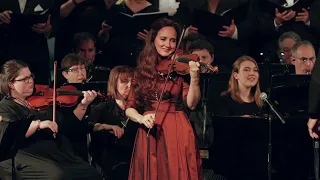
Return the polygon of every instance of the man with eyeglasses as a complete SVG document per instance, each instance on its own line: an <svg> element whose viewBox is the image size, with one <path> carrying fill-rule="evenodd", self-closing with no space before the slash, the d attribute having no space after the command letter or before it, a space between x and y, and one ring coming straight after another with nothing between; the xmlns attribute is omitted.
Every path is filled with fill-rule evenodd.
<svg viewBox="0 0 320 180"><path fill-rule="evenodd" d="M292 48L292 55L291 59L292 63L295 67L295 70L296 74L311 74L311 72L314 66L316 59L315 51L313 45L308 41L298 41Z"/></svg>
<svg viewBox="0 0 320 180"><path fill-rule="evenodd" d="M292 31L288 31L290 32L286 32L281 35L278 40L278 47L279 45L278 54L279 58L284 62L282 63L288 64L292 64L290 57L292 56L292 47L299 41L301 41L301 37L299 35Z"/></svg>

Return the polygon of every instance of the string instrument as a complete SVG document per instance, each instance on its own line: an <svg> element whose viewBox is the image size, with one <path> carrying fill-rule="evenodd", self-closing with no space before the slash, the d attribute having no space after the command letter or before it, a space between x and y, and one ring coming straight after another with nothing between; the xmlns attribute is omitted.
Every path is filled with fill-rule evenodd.
<svg viewBox="0 0 320 180"><path fill-rule="evenodd" d="M53 106L54 101L59 107L72 107L78 104L78 98L83 95L83 91L78 91L76 87L69 85L62 86L54 91L54 88L49 88L49 86L47 85L35 85L35 93L26 100L30 103L29 104L34 110L38 110L38 111L46 109L49 107ZM102 99L106 99L104 95L100 93L98 93L98 97ZM56 99L53 98L54 92L56 92Z"/></svg>
<svg viewBox="0 0 320 180"><path fill-rule="evenodd" d="M218 73L218 67L216 66L214 67L209 64L208 64L201 62L200 61L199 56L195 54L189 54L187 55L181 55L177 57L176 56L176 61L170 60L161 60L159 64L157 66L157 71L163 74L169 74L168 70L172 69L171 70L176 72L181 75L184 75L189 74L190 70L189 64L189 61L192 61L199 62L200 66L207 68L209 71L210 72Z"/></svg>
<svg viewBox="0 0 320 180"><path fill-rule="evenodd" d="M78 90L73 86L69 85L63 86L59 88L54 91L54 88L49 88L49 86L47 85L35 85L35 93L27 99L27 100L32 108L36 110L42 110L46 109L54 104L54 102L58 102L56 103L61 107L71 107L77 104L78 100L78 97L83 95L84 94L80 91L76 91ZM56 92L56 98L54 101L54 92Z"/></svg>

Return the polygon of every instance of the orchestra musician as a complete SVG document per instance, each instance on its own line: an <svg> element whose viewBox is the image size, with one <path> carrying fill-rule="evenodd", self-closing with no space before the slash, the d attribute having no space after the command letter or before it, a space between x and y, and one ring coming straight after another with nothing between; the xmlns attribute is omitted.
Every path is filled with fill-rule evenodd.
<svg viewBox="0 0 320 180"><path fill-rule="evenodd" d="M95 37L91 34L87 32L82 32L75 34L73 38L72 47L73 53L77 54L87 59L88 63L87 70L87 77L86 82L93 81L107 81L111 69L107 68L112 66L112 62L108 61L110 59L103 59L99 56L96 55L103 53L101 51L97 52L97 48L96 45L97 43Z"/></svg>
<svg viewBox="0 0 320 180"><path fill-rule="evenodd" d="M131 83L134 72L129 66L116 66L111 70L108 83L108 93L106 99L95 106L89 114L87 120L96 123L95 127L100 131L92 133L92 150L93 162L97 163L102 168L108 179L126 180L128 177L130 161L137 127L136 123L128 119L125 114L125 106L131 87Z"/></svg>
<svg viewBox="0 0 320 180"><path fill-rule="evenodd" d="M293 46L292 51L291 63L295 66L295 73L298 74L311 74L312 70L314 67L316 61L316 57L315 50L312 44L308 41L299 41Z"/></svg>
<svg viewBox="0 0 320 180"><path fill-rule="evenodd" d="M78 54L87 59L88 61L88 63L92 64L95 62L96 48L96 40L94 37L94 36L87 32L82 32L75 34L73 37L72 47L73 53Z"/></svg>
<svg viewBox="0 0 320 180"><path fill-rule="evenodd" d="M259 96L260 96L259 70L256 61L252 58L248 56L242 56L236 60L233 65L232 73L230 77L229 83L228 90L222 93L221 99L216 102L219 102L219 110L215 113L222 116L256 116L263 115L262 106L263 108L263 103Z"/></svg>
<svg viewBox="0 0 320 180"><path fill-rule="evenodd" d="M87 59L84 58L77 54L70 53L64 57L61 63L62 76L66 79L64 79L65 83L81 83L87 80L87 69L88 63Z"/></svg>
<svg viewBox="0 0 320 180"><path fill-rule="evenodd" d="M0 90L6 97L1 100L0 105L0 115L3 119L0 123L1 132L0 136L1 140L0 150L1 158L0 167L6 171L11 171L12 160L8 159L15 155L15 161L17 178L26 179L37 177L43 179L50 179L54 180L59 179L102 179L96 170L79 157L75 155L69 140L63 135L68 131L77 128L77 123L73 122L82 112L85 106L93 99L89 92L84 92L84 97L81 102L83 106L80 110L76 110L72 113L64 114L57 113L57 121L52 121L53 118L48 110L40 111L34 110L30 105L27 98L34 92L34 77L29 68L24 62L16 60L9 60L2 66L0 78L1 84ZM55 139L52 133L56 134Z"/></svg>
<svg viewBox="0 0 320 180"><path fill-rule="evenodd" d="M193 130L186 114L187 108L194 109L199 101L200 97L199 76L199 62L189 61L190 85L183 81L182 77L170 77L165 86L165 76L170 72L160 72L157 70L162 62L171 61L171 56L175 53L180 32L178 24L173 21L164 18L156 21L152 24L151 29L144 48L141 52L138 59L138 63L131 91L129 95L126 110L126 115L135 122L141 124L137 133L131 162L129 176L129 180L152 180L173 179L177 180L194 179L202 179L201 161ZM156 113L157 103L161 103ZM137 112L139 108L142 108L142 113ZM149 136L147 129L151 129ZM165 88L162 96L162 89Z"/></svg>
<svg viewBox="0 0 320 180"><path fill-rule="evenodd" d="M94 124L90 123L86 120L85 121L85 116L90 110L89 104L97 97L97 93L94 91L87 91L88 95L92 97L90 102L84 104L81 99L78 100L79 104L75 107L63 108L64 111L78 112L77 119L80 122L78 127L74 131L66 132L66 136L71 140L75 152L85 160L88 161L88 153L87 138L87 134L94 130ZM77 54L70 53L64 57L61 63L62 74L65 79L64 82L67 83L81 83L87 80L87 73L86 68L88 63L87 59L84 58Z"/></svg>
<svg viewBox="0 0 320 180"><path fill-rule="evenodd" d="M200 39L193 42L189 45L188 52L193 54L197 54L199 57L201 62L211 65L213 63L214 59L214 49L212 45L206 40L200 40ZM210 72L210 69L203 67L201 67L201 73L205 73Z"/></svg>

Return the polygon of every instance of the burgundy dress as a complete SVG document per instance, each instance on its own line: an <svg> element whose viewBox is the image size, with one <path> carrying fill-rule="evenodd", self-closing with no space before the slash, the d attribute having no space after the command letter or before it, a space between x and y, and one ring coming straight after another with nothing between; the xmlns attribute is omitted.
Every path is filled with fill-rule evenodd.
<svg viewBox="0 0 320 180"><path fill-rule="evenodd" d="M129 180L202 180L201 158L196 143L194 132L185 112L187 106L186 102L189 86L180 76L176 78L168 81L166 87L159 109L156 115L155 125L147 139L148 129L143 125L140 126L137 133L131 161L129 176ZM143 107L144 114L154 113L157 106L157 100L165 83L158 83L157 90L148 95L142 105ZM133 93L129 94L127 108L138 108Z"/></svg>

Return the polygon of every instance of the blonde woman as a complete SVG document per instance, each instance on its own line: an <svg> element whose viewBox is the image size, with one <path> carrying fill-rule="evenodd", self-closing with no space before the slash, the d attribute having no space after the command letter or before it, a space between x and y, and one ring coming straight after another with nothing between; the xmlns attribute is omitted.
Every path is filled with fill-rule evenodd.
<svg viewBox="0 0 320 180"><path fill-rule="evenodd" d="M261 115L262 111L263 103L259 96L260 94L259 71L258 66L256 62L252 57L248 56L242 56L236 60L233 64L232 73L230 77L228 90L222 93L220 103L222 103L221 109L218 114L225 116L240 116Z"/></svg>

